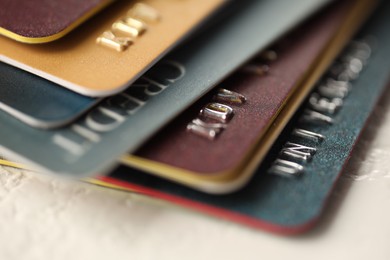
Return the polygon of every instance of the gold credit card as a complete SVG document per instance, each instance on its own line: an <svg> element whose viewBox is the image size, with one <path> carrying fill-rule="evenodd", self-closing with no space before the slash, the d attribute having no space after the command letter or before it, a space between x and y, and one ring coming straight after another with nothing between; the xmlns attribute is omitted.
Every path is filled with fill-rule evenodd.
<svg viewBox="0 0 390 260"><path fill-rule="evenodd" d="M37 0L33 1L27 0L0 0L0 34L17 41L33 44L38 43L46 43L61 38L82 23L112 2L114 0L85 0L81 1L77 0Z"/></svg>
<svg viewBox="0 0 390 260"><path fill-rule="evenodd" d="M81 94L91 96L106 96L119 92L127 87L196 27L207 17L225 2L225 0L145 0L141 2L127 1L119 1L114 3L103 12L77 28L65 37L53 42L37 45L26 45L4 37L0 37L0 60L47 79Z"/></svg>
<svg viewBox="0 0 390 260"><path fill-rule="evenodd" d="M134 167L164 178L210 193L227 193L242 187L249 179L259 163L263 159L282 130L324 72L375 6L375 1L352 1L337 2L323 13L319 15L277 44L278 56L277 60L263 64L263 57L260 63L250 63L220 86L221 88L198 102L189 110L151 140L133 155L124 156L121 161L126 165Z"/></svg>

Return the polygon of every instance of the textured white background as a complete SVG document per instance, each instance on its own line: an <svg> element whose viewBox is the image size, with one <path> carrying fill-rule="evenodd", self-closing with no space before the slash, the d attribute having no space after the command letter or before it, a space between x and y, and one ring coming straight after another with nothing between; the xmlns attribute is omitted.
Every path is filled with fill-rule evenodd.
<svg viewBox="0 0 390 260"><path fill-rule="evenodd" d="M375 112L353 155L352 159L332 196L323 218L314 230L303 236L291 237L280 237L203 215L159 201L134 194L96 187L85 183L54 178L7 168L0 168L0 260L71 259L210 259L298 259L303 260L356 259L390 259L390 109L388 103L390 95L388 93Z"/></svg>

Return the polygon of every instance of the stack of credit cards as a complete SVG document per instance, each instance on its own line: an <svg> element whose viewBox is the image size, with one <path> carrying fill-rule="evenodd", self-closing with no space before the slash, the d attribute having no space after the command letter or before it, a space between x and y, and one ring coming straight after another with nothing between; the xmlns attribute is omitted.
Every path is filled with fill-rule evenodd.
<svg viewBox="0 0 390 260"><path fill-rule="evenodd" d="M390 4L373 0L314 1L202 0L164 1L58 0L20 1L0 0L0 142L1 164L81 179L100 185L147 194L253 227L286 234L302 232L311 227L320 216L330 192L350 154L355 143L376 103L386 87L390 70L390 36L389 27Z"/></svg>

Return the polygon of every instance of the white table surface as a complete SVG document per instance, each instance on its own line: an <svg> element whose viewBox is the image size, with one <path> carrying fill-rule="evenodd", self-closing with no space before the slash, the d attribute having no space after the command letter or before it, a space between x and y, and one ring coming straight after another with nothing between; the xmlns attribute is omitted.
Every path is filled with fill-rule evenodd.
<svg viewBox="0 0 390 260"><path fill-rule="evenodd" d="M217 259L298 259L302 260L356 259L390 259L390 104L386 106L386 101L390 101L390 93L378 107L356 149L350 162L332 196L323 218L314 230L302 236L288 237L281 237L201 214L164 202L130 193L101 188L80 182L60 179L3 167L0 171L0 259L10 260L35 259L84 259Z"/></svg>

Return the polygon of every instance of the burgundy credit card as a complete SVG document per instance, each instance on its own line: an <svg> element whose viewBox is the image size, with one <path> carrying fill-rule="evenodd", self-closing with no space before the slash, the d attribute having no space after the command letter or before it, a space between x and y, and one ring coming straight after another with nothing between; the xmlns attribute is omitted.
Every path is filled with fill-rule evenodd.
<svg viewBox="0 0 390 260"><path fill-rule="evenodd" d="M54 40L64 35L81 23L113 1L114 0L33 0L35 1L27 0L0 0L0 34L21 42L32 43L40 43Z"/></svg>

